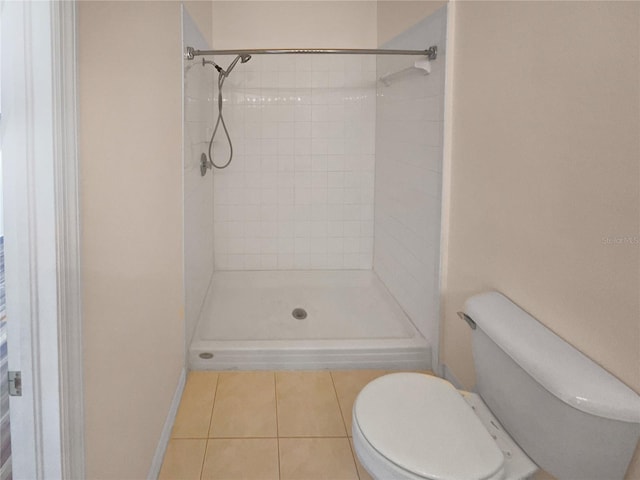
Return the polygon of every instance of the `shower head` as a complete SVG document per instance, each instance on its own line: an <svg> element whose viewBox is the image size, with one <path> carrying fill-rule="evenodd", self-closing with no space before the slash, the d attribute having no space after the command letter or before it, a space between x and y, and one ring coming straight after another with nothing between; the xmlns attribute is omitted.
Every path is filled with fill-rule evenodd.
<svg viewBox="0 0 640 480"><path fill-rule="evenodd" d="M247 54L242 54L237 56L235 56L237 57L233 60L224 73L224 74L227 78L231 72L236 65L238 61L241 61L241 63L245 63L249 61L251 59L251 55Z"/></svg>
<svg viewBox="0 0 640 480"><path fill-rule="evenodd" d="M226 70L224 69L212 60L205 60L203 57L202 64L203 66L207 64L214 66L217 71L224 77L228 77L231 72L236 65L239 60L242 63L246 63L251 59L251 55L247 54L241 54L236 57L227 68Z"/></svg>

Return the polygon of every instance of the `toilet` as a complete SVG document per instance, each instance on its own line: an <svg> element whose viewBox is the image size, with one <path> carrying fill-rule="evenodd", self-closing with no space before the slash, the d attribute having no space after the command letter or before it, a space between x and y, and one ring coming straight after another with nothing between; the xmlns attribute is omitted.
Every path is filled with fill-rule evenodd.
<svg viewBox="0 0 640 480"><path fill-rule="evenodd" d="M354 448L361 463L373 478L383 480L400 479L427 480L513 480L531 478L539 467L561 480L611 480L623 478L640 436L640 396L583 354L556 335L500 293L489 292L468 298L462 315L471 327L477 393L462 392L442 378L416 373L394 373L377 378L364 387L354 403L352 429Z"/></svg>

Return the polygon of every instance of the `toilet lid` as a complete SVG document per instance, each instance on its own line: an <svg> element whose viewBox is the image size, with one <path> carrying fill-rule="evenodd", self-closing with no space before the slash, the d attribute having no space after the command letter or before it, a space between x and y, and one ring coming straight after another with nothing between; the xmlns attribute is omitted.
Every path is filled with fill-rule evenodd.
<svg viewBox="0 0 640 480"><path fill-rule="evenodd" d="M354 405L354 418L363 435L372 447L387 459L403 469L426 478L437 480L482 480L493 477L503 466L504 456L488 432L458 391L448 382L436 377L414 373L397 373L381 377L369 383L359 394Z"/></svg>

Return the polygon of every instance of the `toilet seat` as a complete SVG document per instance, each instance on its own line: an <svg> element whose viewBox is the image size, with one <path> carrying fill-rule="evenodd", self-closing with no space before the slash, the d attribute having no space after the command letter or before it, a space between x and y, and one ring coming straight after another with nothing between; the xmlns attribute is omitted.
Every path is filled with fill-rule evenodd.
<svg viewBox="0 0 640 480"><path fill-rule="evenodd" d="M353 411L353 437L355 449L366 468L379 478L394 478L444 480L496 480L504 478L504 456L488 432L458 391L448 382L436 377L414 373L398 373L380 377L367 385L357 397Z"/></svg>

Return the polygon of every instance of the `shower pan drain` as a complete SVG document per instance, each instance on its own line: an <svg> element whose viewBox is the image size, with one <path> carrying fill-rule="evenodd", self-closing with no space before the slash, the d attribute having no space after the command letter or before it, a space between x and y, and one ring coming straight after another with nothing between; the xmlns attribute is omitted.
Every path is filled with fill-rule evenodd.
<svg viewBox="0 0 640 480"><path fill-rule="evenodd" d="M292 311L292 315L295 319L300 320L307 318L307 313L305 309L301 308L296 308Z"/></svg>

